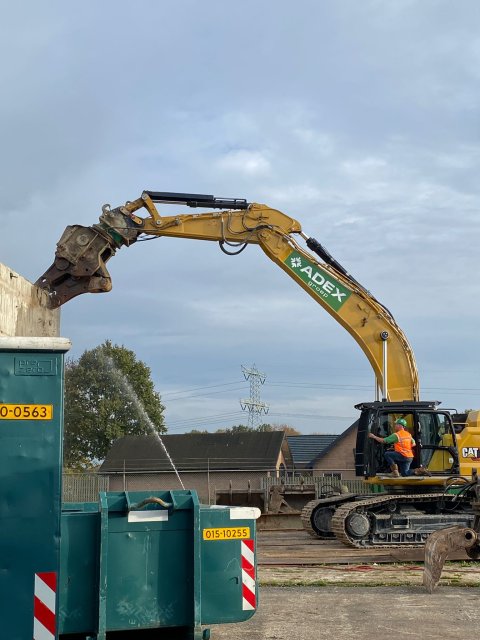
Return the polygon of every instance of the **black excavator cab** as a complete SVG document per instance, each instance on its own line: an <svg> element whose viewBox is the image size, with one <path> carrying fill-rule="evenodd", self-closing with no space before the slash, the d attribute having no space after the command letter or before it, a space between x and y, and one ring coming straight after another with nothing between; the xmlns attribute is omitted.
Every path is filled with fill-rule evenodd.
<svg viewBox="0 0 480 640"><path fill-rule="evenodd" d="M383 445L368 437L369 432L382 438L394 434L394 422L401 417L407 422L406 428L415 439L414 456L411 468L425 467L434 475L452 475L459 472L458 456L455 432L452 417L448 411L441 411L437 409L439 403L435 401L411 402L389 402L378 401L369 403L363 403L355 406L361 411L358 426L355 458L356 476L367 478L391 472L385 460L384 454L389 445Z"/></svg>

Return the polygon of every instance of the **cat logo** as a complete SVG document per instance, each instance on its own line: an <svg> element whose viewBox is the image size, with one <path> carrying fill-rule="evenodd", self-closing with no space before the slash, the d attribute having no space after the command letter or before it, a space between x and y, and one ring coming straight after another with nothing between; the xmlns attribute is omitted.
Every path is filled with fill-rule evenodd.
<svg viewBox="0 0 480 640"><path fill-rule="evenodd" d="M477 447L463 447L462 450L462 457L465 458L471 459L475 461L479 460L480 459L479 452L479 448Z"/></svg>

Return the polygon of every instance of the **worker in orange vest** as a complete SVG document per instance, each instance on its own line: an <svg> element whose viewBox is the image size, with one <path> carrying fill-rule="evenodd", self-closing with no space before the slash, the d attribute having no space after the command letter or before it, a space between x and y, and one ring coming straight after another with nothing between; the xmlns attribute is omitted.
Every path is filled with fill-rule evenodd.
<svg viewBox="0 0 480 640"><path fill-rule="evenodd" d="M369 432L369 437L382 444L393 445L393 450L390 449L385 452L385 458L391 470L392 477L408 476L415 475L431 475L425 467L421 466L413 470L409 468L414 458L413 449L415 445L415 441L411 435L406 429L407 423L404 418L400 418L395 421L394 428L396 432L386 437L380 437Z"/></svg>

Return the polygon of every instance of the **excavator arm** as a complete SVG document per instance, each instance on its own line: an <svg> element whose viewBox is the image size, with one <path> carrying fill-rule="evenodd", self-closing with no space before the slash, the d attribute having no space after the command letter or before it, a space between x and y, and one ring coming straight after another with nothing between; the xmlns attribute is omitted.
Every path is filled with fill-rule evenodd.
<svg viewBox="0 0 480 640"><path fill-rule="evenodd" d="M418 375L413 352L404 334L389 311L382 305L337 262L328 253L319 242L303 233L299 222L283 213L262 204L249 203L241 199L225 199L196 194L185 194L145 191L139 199L114 209L104 204L99 223L89 227L75 225L67 227L57 245L54 263L39 279L36 284L49 292L51 307L58 307L82 293L97 293L112 290L111 280L106 264L119 248L133 244L140 238L169 236L219 242L221 250L230 255L238 254L249 244L255 244L349 332L361 347L374 370L379 387L383 390L384 399L389 401L418 400L419 392ZM172 216L161 216L156 206L159 203L214 209L205 213L184 213ZM299 244L296 238L303 238L309 251ZM138 212L143 209L149 214L140 218ZM385 354L388 343L388 360Z"/></svg>

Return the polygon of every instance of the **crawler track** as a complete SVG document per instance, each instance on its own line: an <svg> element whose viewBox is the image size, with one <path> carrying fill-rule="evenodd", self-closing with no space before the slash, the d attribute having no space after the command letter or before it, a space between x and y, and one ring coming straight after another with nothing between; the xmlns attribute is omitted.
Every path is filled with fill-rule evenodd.
<svg viewBox="0 0 480 640"><path fill-rule="evenodd" d="M326 498L313 500L307 503L302 509L301 518L304 529L309 535L317 539L329 540L335 537L334 531L327 532L328 522L338 506L350 501L354 501L358 494L344 494ZM316 529L312 523L312 513L319 507L325 508L329 513L325 519L323 532L318 526Z"/></svg>
<svg viewBox="0 0 480 640"><path fill-rule="evenodd" d="M379 535L380 540L372 540L369 532L364 536L354 536L348 529L349 518L357 514L366 521L371 519L377 508L388 507L389 502L394 507L395 503L401 503L400 514L409 507L419 507L419 516L422 512L421 506L438 503L441 498L438 493L431 494L397 495L380 496L340 505L331 518L332 530L336 539L348 546L356 548L387 548L410 547L422 547L431 531L437 528L435 520L442 526L449 526L449 519L465 523L473 520L473 514L465 511L451 512L446 511L432 515L431 528L425 527L421 530L415 530L405 533L401 533L393 528ZM469 500L458 500L457 505L461 508L469 508ZM384 535L385 543L380 539ZM445 504L449 501L443 498Z"/></svg>
<svg viewBox="0 0 480 640"><path fill-rule="evenodd" d="M303 508L301 517L304 530L314 538L324 540L335 539L347 546L359 549L372 548L401 548L422 547L430 533L439 528L456 525L471 527L473 520L473 516L468 499L457 499L455 509L449 509L447 504L455 498L436 493L384 495L369 497L352 494L347 494L311 501Z"/></svg>

